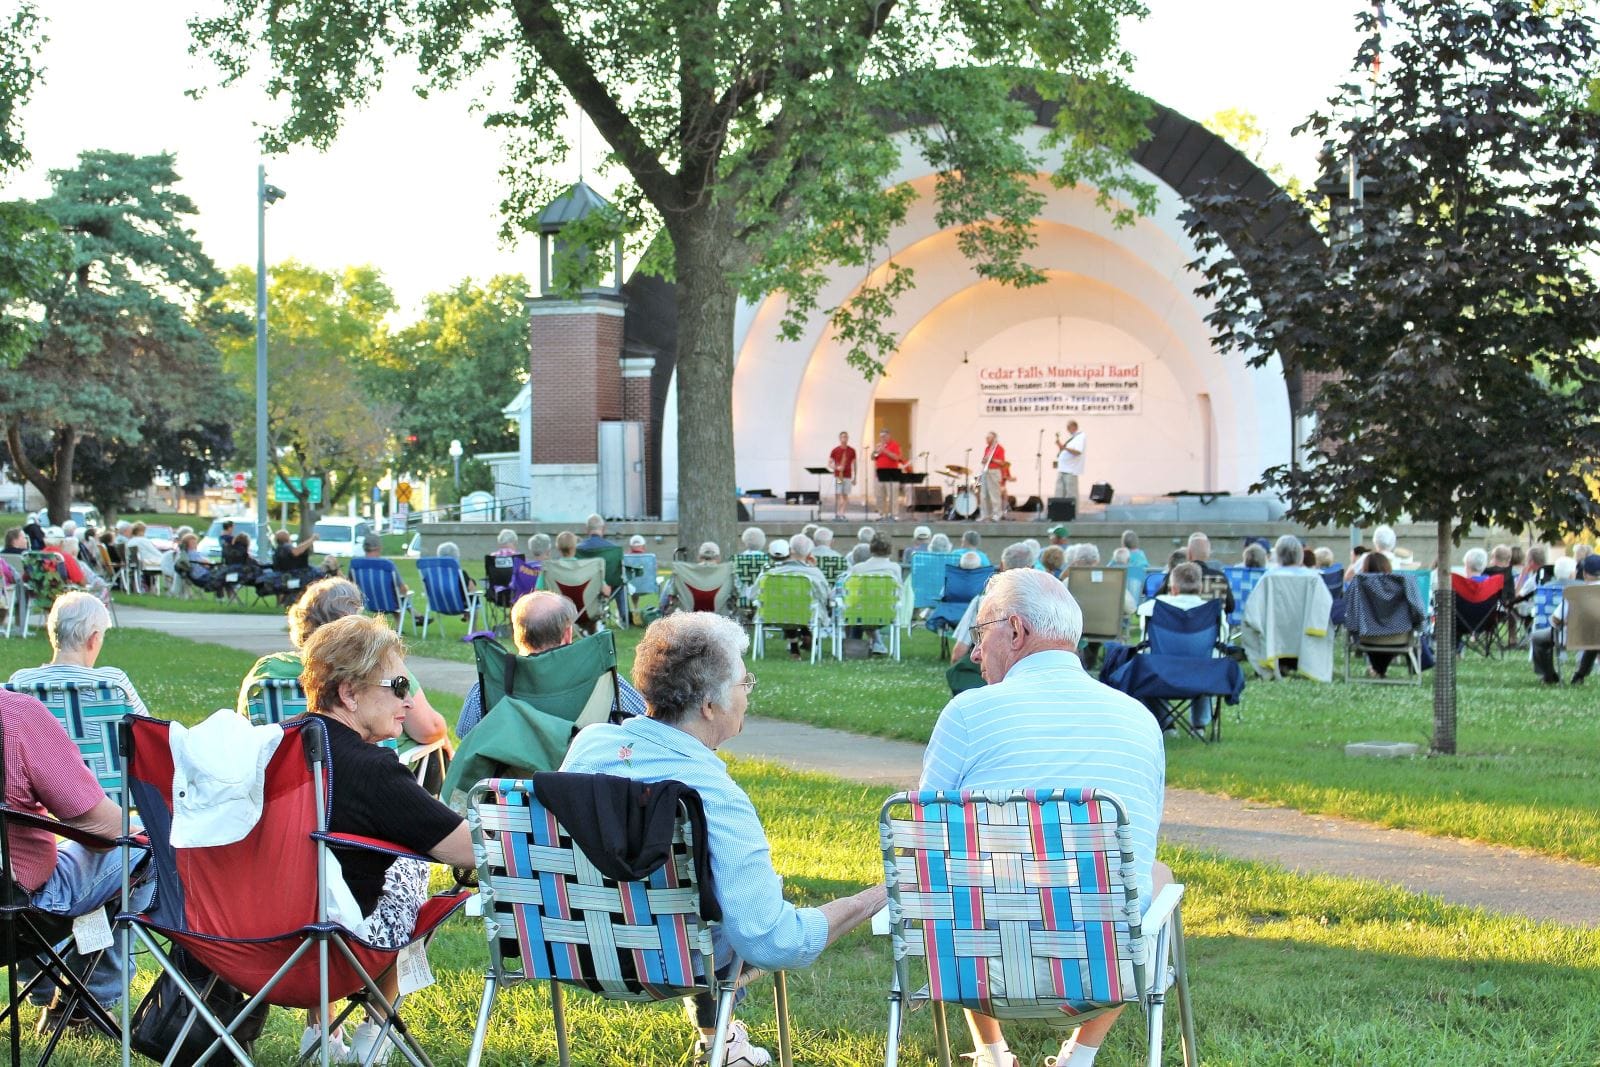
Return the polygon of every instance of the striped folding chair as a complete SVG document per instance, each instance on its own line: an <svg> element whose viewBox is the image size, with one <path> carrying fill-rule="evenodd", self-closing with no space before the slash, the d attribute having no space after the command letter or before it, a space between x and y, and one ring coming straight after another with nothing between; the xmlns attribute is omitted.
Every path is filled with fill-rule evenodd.
<svg viewBox="0 0 1600 1067"><path fill-rule="evenodd" d="M121 806L124 786L124 767L117 737L117 726L132 710L127 693L119 686L111 683L65 682L5 685L6 689L34 697L46 706L61 724L107 795Z"/></svg>
<svg viewBox="0 0 1600 1067"><path fill-rule="evenodd" d="M826 623L822 605L817 602L810 579L802 574L767 574L762 575L754 595L752 655L756 659L764 658L765 644L765 631L769 626L808 629L811 639L811 663L817 663L821 654L821 643Z"/></svg>
<svg viewBox="0 0 1600 1067"><path fill-rule="evenodd" d="M476 630L477 615L483 600L482 590L467 590L465 574L458 559L451 557L422 557L416 561L424 589L426 602L424 610L422 637L426 639L430 623L435 615L465 617L468 634ZM442 617L439 624L443 630Z"/></svg>
<svg viewBox="0 0 1600 1067"><path fill-rule="evenodd" d="M245 698L248 717L253 725L279 724L288 719L307 711L307 696L298 678L265 678L250 681Z"/></svg>
<svg viewBox="0 0 1600 1067"><path fill-rule="evenodd" d="M902 597L901 585L888 575L858 575L845 577L842 604L833 629L833 651L836 659L842 659L843 644L842 635L845 627L856 626L876 629L887 639L891 655L898 661L901 657L899 611Z"/></svg>
<svg viewBox="0 0 1600 1067"><path fill-rule="evenodd" d="M349 577L360 588L366 610L375 614L395 615L397 619L397 632L403 633L408 622L413 624L411 592L401 595L398 569L391 559L358 557L351 560L349 566Z"/></svg>
<svg viewBox="0 0 1600 1067"><path fill-rule="evenodd" d="M621 882L603 876L537 798L532 779L489 779L478 783L469 794L467 819L478 861L479 888L490 959L467 1067L480 1065L495 1003L502 989L527 980L549 981L560 1065L570 1064L563 999L563 985L578 986L611 1001L658 1002L707 992L718 1000L717 1029L708 1067L722 1067L736 989L761 975L746 971L736 983L717 981L710 924L701 917L687 813L680 809L671 859L643 881ZM783 972L774 973L781 1066L791 1065L786 981Z"/></svg>
<svg viewBox="0 0 1600 1067"><path fill-rule="evenodd" d="M906 990L911 990L911 958L922 958L929 984L910 998L935 1002L933 1017L941 1067L951 1067L950 1045L942 1004L951 1003L1001 1020L1033 1019L1069 1028L1122 1005L1139 1004L1145 1012L1151 1066L1160 1067L1165 992L1170 982L1176 989L1185 1065L1199 1063L1180 912L1183 885L1166 885L1146 909L1139 901L1129 822L1123 804L1112 795L1093 789L1030 790L896 793L883 804L879 819L894 967L889 1003L887 1067L897 1064Z"/></svg>

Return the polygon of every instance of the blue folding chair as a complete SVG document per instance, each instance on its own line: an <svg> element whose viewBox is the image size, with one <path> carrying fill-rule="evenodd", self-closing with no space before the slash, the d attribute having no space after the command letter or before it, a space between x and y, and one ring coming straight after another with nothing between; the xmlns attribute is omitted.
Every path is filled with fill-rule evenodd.
<svg viewBox="0 0 1600 1067"><path fill-rule="evenodd" d="M945 567L943 592L932 608L924 623L927 628L941 636L941 659L947 659L949 654L948 642L949 636L959 624L971 600L982 593L988 581L997 570L989 565L968 570L948 563Z"/></svg>
<svg viewBox="0 0 1600 1067"><path fill-rule="evenodd" d="M399 619L397 629L403 633L406 623L411 621L411 594L399 594L400 578L395 564L389 559L360 557L351 560L349 576L360 588L367 610L376 613L397 615Z"/></svg>
<svg viewBox="0 0 1600 1067"><path fill-rule="evenodd" d="M1344 626L1345 614L1345 593L1344 568L1338 564L1319 571L1332 597L1332 604L1330 614L1330 626L1337 628Z"/></svg>
<svg viewBox="0 0 1600 1067"><path fill-rule="evenodd" d="M1224 568L1234 600L1234 611L1228 614L1228 623L1231 629L1241 626L1245 605L1251 593L1266 573L1265 568L1252 568L1241 566L1230 566Z"/></svg>
<svg viewBox="0 0 1600 1067"><path fill-rule="evenodd" d="M911 556L910 577L914 610L931 609L939 599L944 587L945 569L948 565L958 564L962 552L937 553L928 551L920 551Z"/></svg>
<svg viewBox="0 0 1600 1067"><path fill-rule="evenodd" d="M474 632L483 597L482 590L467 590L465 576L458 559L451 557L425 557L417 559L417 563L426 599L421 636L426 639L432 614L436 612L443 616L465 616L468 634Z"/></svg>
<svg viewBox="0 0 1600 1067"><path fill-rule="evenodd" d="M1166 570L1147 570L1142 582L1139 598L1140 602L1152 599L1157 595L1161 587L1166 582L1167 574Z"/></svg>
<svg viewBox="0 0 1600 1067"><path fill-rule="evenodd" d="M1221 741L1221 707L1214 707L1208 731L1194 725L1193 715L1198 700L1222 698L1228 705L1238 705L1245 681L1238 663L1228 656L1229 647L1220 640L1224 604L1219 600L1212 600L1185 610L1158 600L1147 623L1145 640L1135 647L1109 645L1099 681L1144 702L1160 721L1177 726L1201 741Z"/></svg>

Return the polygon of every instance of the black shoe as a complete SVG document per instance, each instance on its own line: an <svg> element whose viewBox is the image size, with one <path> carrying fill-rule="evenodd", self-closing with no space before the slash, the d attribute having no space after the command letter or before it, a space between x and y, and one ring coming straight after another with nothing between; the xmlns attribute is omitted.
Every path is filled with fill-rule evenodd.
<svg viewBox="0 0 1600 1067"><path fill-rule="evenodd" d="M1540 680L1542 684L1549 686L1561 685L1561 679L1556 675L1550 676L1542 676ZM1581 681L1575 680L1574 684L1581 684Z"/></svg>
<svg viewBox="0 0 1600 1067"><path fill-rule="evenodd" d="M62 1023L63 1009L59 997L40 1013L36 1027L36 1034L43 1035L51 1033L60 1025L67 1032L98 1032L98 1027L88 1009L79 1001L74 1003L72 1011L65 1014L65 1021Z"/></svg>
<svg viewBox="0 0 1600 1067"><path fill-rule="evenodd" d="M1569 684L1573 686L1580 686L1584 685L1587 675L1574 675L1570 680Z"/></svg>

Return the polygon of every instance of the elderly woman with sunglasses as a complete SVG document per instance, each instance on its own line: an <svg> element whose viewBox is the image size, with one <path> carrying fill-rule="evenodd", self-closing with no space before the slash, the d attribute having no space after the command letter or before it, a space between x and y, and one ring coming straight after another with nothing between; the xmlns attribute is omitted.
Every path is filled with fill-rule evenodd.
<svg viewBox="0 0 1600 1067"><path fill-rule="evenodd" d="M882 885L811 908L797 908L784 899L764 832L751 800L731 777L715 749L741 731L755 680L741 659L749 641L739 624L709 612L682 612L652 623L636 649L632 680L645 699L647 711L618 725L598 724L585 728L574 740L561 769L568 772L606 774L649 782L677 780L697 791L705 813L715 893L724 917L714 932L719 977L731 978L734 955L750 966L772 970L810 966L827 945L869 917L886 902ZM771 1061L767 1050L751 1045L742 1023L735 1023L728 1042L728 1067L759 1067ZM701 1034L700 1052L709 1047L715 1026L715 1002L704 996L693 1001L690 1009Z"/></svg>
<svg viewBox="0 0 1600 1067"><path fill-rule="evenodd" d="M381 839L445 864L467 868L474 864L470 835L463 818L429 794L380 742L400 735L412 707L413 690L404 667L404 644L383 620L355 614L320 625L304 644L301 680L308 696L308 712L325 726L331 761L330 831ZM363 940L382 947L397 947L410 940L419 910L428 893L428 866L418 859L365 851L346 850L335 853L346 883L363 919L351 928ZM371 1023L356 1031L356 1044L375 1041L375 1035L362 1033ZM379 981L393 997L393 971Z"/></svg>

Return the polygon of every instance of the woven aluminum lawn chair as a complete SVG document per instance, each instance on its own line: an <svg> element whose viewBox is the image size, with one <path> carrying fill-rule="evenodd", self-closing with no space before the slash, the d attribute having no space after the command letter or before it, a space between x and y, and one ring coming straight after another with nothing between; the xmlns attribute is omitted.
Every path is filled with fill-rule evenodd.
<svg viewBox="0 0 1600 1067"><path fill-rule="evenodd" d="M858 575L845 577L843 599L833 630L833 651L836 659L843 659L843 634L845 627L875 628L886 640L891 654L897 662L901 657L901 645L899 619L902 596L902 586L887 575Z"/></svg>
<svg viewBox="0 0 1600 1067"><path fill-rule="evenodd" d="M245 699L248 717L253 725L279 724L290 718L304 713L307 709L307 696L298 678L263 678L249 681Z"/></svg>
<svg viewBox="0 0 1600 1067"><path fill-rule="evenodd" d="M574 985L611 1000L651 1003L707 992L717 999L716 1033L708 1067L722 1067L736 989L761 975L747 971L738 982L718 982L715 972L711 926L701 916L687 814L680 808L671 859L645 880L621 882L602 876L536 796L533 779L491 779L479 782L470 792L467 817L476 855L489 963L467 1067L482 1063L489 1025L500 991L521 981L549 981L560 1065L570 1064L563 995L563 985ZM774 973L780 1065L791 1067L786 981L782 971Z"/></svg>
<svg viewBox="0 0 1600 1067"><path fill-rule="evenodd" d="M769 626L808 630L811 640L811 663L817 663L821 654L821 644L827 623L823 605L818 603L813 591L810 578L802 574L778 574L766 573L760 578L754 599L752 654L755 659L765 658L765 631Z"/></svg>
<svg viewBox="0 0 1600 1067"><path fill-rule="evenodd" d="M127 693L120 686L109 683L69 682L45 683L17 685L7 684L3 688L36 698L47 707L60 723L107 795L120 806L123 802L124 770L118 739L118 724L133 710Z"/></svg>
<svg viewBox="0 0 1600 1067"><path fill-rule="evenodd" d="M1090 789L986 791L896 793L883 804L879 818L894 966L890 995L886 1067L896 1067L912 958L922 959L929 985L909 997L914 1001L931 1001L940 1067L951 1067L950 1045L942 1004L955 1004L1001 1020L1030 1019L1070 1028L1114 1008L1138 1003L1145 1012L1150 1065L1160 1065L1165 994L1170 980L1176 991L1186 1066L1199 1063L1187 976L1180 907L1184 886L1166 885L1145 910L1139 901L1130 826L1124 806L1112 794Z"/></svg>

